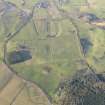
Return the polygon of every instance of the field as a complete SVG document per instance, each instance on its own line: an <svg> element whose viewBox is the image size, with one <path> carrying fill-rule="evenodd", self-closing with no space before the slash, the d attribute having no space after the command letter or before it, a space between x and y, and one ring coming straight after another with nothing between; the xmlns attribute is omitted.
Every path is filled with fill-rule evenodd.
<svg viewBox="0 0 105 105"><path fill-rule="evenodd" d="M50 105L50 104L47 98L40 88L37 86L31 83L25 81L19 78L8 70L5 66L4 64L0 65L5 68L4 69L0 69L0 104L5 105L26 105L24 104L33 105ZM8 76L7 74L8 72Z"/></svg>
<svg viewBox="0 0 105 105"><path fill-rule="evenodd" d="M76 71L87 67L84 61L84 58L91 67L95 70L99 72L103 72L105 68L105 30L88 23L82 19L79 19L78 16L83 13L91 13L95 15L100 18L105 18L104 11L104 1L100 2L98 0L94 0L86 2L85 0L77 0L79 1L71 0L71 3L60 5L55 5L53 1L49 1L51 7L50 9L36 8L34 11L33 18L28 21L27 18L31 14L32 6L39 0L29 0L25 1L25 5L23 6L16 0L6 0L13 3L17 6L15 11L6 14L7 17L13 17L8 21L7 26L2 21L2 18L5 21L0 14L0 63L1 63L0 67L2 67L3 57L3 51L5 39L9 39L8 33L15 33L27 20L27 24L12 38L8 41L7 48L7 54L14 51L18 51L22 49L21 45L32 54L32 59L23 62L10 65L14 71L24 78L30 81L34 82L37 86L29 83L25 83L22 79L18 77L13 74L7 75L4 70L0 69L0 88L4 88L3 89L0 94L0 100L3 100L3 105L8 105L18 92L20 92L13 105L22 105L26 104L31 105L44 105L43 102L48 102L47 97L45 97L42 91L36 87L39 86L46 94L47 96L53 99L55 91L58 86L60 82L72 76ZM88 39L92 44L85 56L81 50L80 39L83 38ZM38 103L30 102L27 91L27 84L32 86L32 90L28 89L28 90L33 91L37 94L35 98L33 96L31 100L37 100ZM18 13L21 13L21 10L25 11L26 14L23 15L27 16L22 20ZM54 2L58 4L56 0ZM4 82L4 78L8 78L5 80ZM7 97L4 99L5 95ZM7 101L4 103L5 99ZM21 89L22 87L22 91L20 91ZM9 68L4 68L7 69ZM38 94L38 99L37 97Z"/></svg>
<svg viewBox="0 0 105 105"><path fill-rule="evenodd" d="M81 56L80 51L78 47L78 44L77 39L75 33L73 34L70 33L74 28L67 18L66 20L60 21L61 26L63 26L65 25L65 28L63 28L62 32L59 37L55 38L50 38L43 40L44 38L44 36L42 38L35 33L31 23L26 26L25 29L23 29L19 35L18 35L12 40L11 41L10 47L13 42L17 42L17 45L23 43L27 45L30 50L32 54L32 59L29 61L19 64L14 65L12 66L17 72L22 73L25 77L35 81L36 82L42 87L43 87L46 92L50 95L54 94L53 93L60 81L64 79L70 75L72 75L73 72L75 72L75 70L79 69L79 63L77 66L76 61L82 59L80 58ZM29 27L32 27L30 31L31 32L27 31ZM38 37L41 39L43 39L42 40L38 40ZM66 25L67 24L65 23L70 23ZM14 50L16 49L11 49ZM11 51L10 49L9 52ZM46 82L46 87L45 85ZM44 32L43 34L44 35ZM73 62L75 63L72 63Z"/></svg>

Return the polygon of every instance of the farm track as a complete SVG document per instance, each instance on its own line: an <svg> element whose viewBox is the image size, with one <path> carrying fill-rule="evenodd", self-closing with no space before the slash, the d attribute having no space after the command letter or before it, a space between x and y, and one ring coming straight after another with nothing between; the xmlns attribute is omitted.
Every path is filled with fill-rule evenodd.
<svg viewBox="0 0 105 105"><path fill-rule="evenodd" d="M19 96L22 91L25 87L26 84L24 84L20 89L16 95L15 95L10 103L10 105L14 105L13 104L18 96Z"/></svg>

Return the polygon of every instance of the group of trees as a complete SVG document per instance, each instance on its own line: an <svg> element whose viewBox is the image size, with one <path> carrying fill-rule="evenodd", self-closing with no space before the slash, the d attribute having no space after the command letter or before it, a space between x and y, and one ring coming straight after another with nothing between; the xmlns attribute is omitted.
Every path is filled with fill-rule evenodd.
<svg viewBox="0 0 105 105"><path fill-rule="evenodd" d="M105 105L105 81L104 83L105 78L104 76L100 74L100 75L95 73L94 71L87 69L83 69L85 70L81 70L76 73L70 80L67 80L59 85L58 91L57 91L55 100L54 100L57 105Z"/></svg>

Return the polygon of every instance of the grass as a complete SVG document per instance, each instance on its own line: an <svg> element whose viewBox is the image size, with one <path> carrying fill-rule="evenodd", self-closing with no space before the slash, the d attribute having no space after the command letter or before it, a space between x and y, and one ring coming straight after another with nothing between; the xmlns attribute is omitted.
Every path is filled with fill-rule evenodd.
<svg viewBox="0 0 105 105"><path fill-rule="evenodd" d="M17 5L19 8L23 8L23 7L29 9L31 9L34 4L35 3L39 0L27 0L29 1L25 0L25 5L22 7L21 2L21 0L6 0L13 3Z"/></svg>
<svg viewBox="0 0 105 105"><path fill-rule="evenodd" d="M48 93L48 95L53 96L54 92L58 85L61 80L64 79L73 74L74 71L78 69L78 65L76 65L76 60L80 59L81 55L79 51L78 45L75 34L71 33L72 30L73 32L73 28L74 28L68 19L61 21L58 23L62 25L60 26L65 26L62 28L62 32L60 36L56 38L51 38L44 40L38 40L38 37L40 36L37 36L32 26L32 23L30 23L15 37L11 40L9 46L8 44L8 48L12 45L16 45L13 43L17 42L16 47L19 44L25 43L29 48L31 52L33 57L32 61L26 62L20 64L12 65L13 68L21 74L25 76L27 78L34 81ZM43 66L45 66L46 65L52 68L51 73L47 74L44 74L44 71ZM16 48L15 46L12 50L15 50ZM11 49L10 49L8 49L9 51L10 53Z"/></svg>
<svg viewBox="0 0 105 105"><path fill-rule="evenodd" d="M58 37L52 38L47 38L46 33L47 33L45 29L45 21L39 21L38 19L36 22L34 18L34 20L36 23L36 27L39 33L39 35L36 34L35 28L33 25L32 21L22 29L22 31L9 42L8 47L8 51L10 52L16 50L19 44L25 44L31 52L33 57L32 60L14 65L11 66L19 73L23 76L37 83L44 91L48 93L48 95L53 97L55 89L56 89L60 81L64 80L70 76L79 69L81 69L85 66L80 64L77 60L81 60L82 58L77 40L76 33L74 32L75 28L74 27L71 23L69 19L62 20L60 21L52 22L50 31L54 31L55 34L58 30L59 35ZM96 70L100 72L100 71L104 71L105 65L105 60L104 58L100 60L99 57L101 57L105 51L105 38L104 31L100 29L96 28L81 20L74 20L77 25L79 29L81 38L85 37L90 39L92 41L93 45L93 46L89 51L86 57L86 58L91 65L93 65ZM99 8L105 4L102 0L102 4L98 3L95 4L99 7L95 8L89 8L83 9L83 7L79 6L80 7L69 6L73 4L63 6L62 8L68 11L74 11L79 8L81 10L79 11L90 12L94 13L98 16L103 17L105 16L103 15L101 9ZM2 34L4 29L0 28L0 41L1 39L0 46L0 57L2 57L2 46L4 38ZM36 10L38 18L39 17L44 17L48 15L46 11L42 10ZM29 1L28 0L25 8L31 8L32 5L34 1L33 2ZM45 73L46 71L44 68L46 65L51 68L51 69L50 73ZM98 59L98 63L95 63L94 58L93 60L94 55ZM55 27L58 23L58 29L55 29ZM17 2L14 3L21 5L16 1L18 0L12 0ZM17 23L20 20L16 19ZM39 39L46 39L44 40L37 40ZM93 30L90 29L93 28Z"/></svg>

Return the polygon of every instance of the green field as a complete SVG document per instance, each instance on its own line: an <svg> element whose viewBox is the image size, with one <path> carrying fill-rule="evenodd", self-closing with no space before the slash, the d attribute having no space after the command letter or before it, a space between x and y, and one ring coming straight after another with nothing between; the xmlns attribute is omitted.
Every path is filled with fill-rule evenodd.
<svg viewBox="0 0 105 105"><path fill-rule="evenodd" d="M34 21L30 20L19 33L9 41L8 46L8 52L11 52L19 49L19 45L25 45L31 53L32 55L32 59L28 61L11 65L11 67L15 70L21 75L28 79L33 81L39 85L49 96L53 97L55 91L59 83L63 80L71 76L78 70L82 69L87 66L82 64L81 64L80 60L84 60L80 50L80 47L76 32L75 27L72 23L72 21L67 16L63 17L62 15L58 16L56 16L56 12L61 12L56 10L54 7L54 14L57 19L53 20L52 15L48 12L52 12L50 11L41 9L35 10L33 20ZM87 23L82 20L76 19L74 18L73 20L77 26L79 31L80 38L88 38L92 42L93 46L91 47L86 55L86 59L91 66L99 72L103 72L105 67L105 55L104 57L105 51L105 30L100 29L91 25ZM59 8L64 10L69 13L77 13L79 10L79 13L86 12L93 13L99 17L104 19L105 15L103 13L105 7L104 6L104 1L101 2L101 3L97 0L93 0L96 4L95 3L96 6L92 8L92 6L89 8L84 6L84 4L86 4L85 0L81 0L75 1L71 0L72 3L63 5L63 6ZM21 24L20 18L16 16L18 15L12 13L7 16L12 16L12 23L8 23L9 26L7 26L9 31L6 30L6 33L11 32L13 32L20 26L19 21ZM4 39L6 36L5 31L5 27L0 17L0 62L2 62L3 56L3 47ZM27 0L24 9L27 9L31 11L32 7L32 5L38 0ZM49 20L47 21L50 22L50 28L47 29L46 21L44 20L39 19L42 18L46 18L46 16ZM7 0L17 4L18 8L22 8L18 1L16 0ZM49 33L53 36L48 37ZM89 0L89 1L91 5L91 1Z"/></svg>

